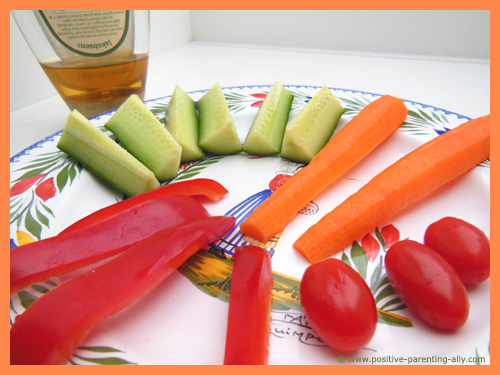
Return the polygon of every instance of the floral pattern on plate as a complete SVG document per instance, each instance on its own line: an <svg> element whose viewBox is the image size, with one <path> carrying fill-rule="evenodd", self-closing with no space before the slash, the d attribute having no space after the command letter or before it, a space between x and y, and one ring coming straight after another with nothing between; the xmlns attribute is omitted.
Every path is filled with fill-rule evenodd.
<svg viewBox="0 0 500 375"><path fill-rule="evenodd" d="M410 113L400 130L367 161L354 168L335 187L308 204L285 230L267 244L261 244L241 234L237 225L231 232L207 251L202 250L189 259L180 269L174 280L160 285L161 289L105 322L101 323L69 360L67 364L132 364L187 363L214 364L221 363L220 351L224 346L224 312L227 308L232 269L232 255L235 246L251 243L266 247L272 255L274 280L270 363L311 364L332 364L341 363L313 332L301 310L300 301L300 277L307 264L294 253L291 243L304 230L379 171L413 148L469 119L463 116L430 106L405 100ZM479 329L466 328L455 337L439 336L409 313L388 282L384 268L384 255L388 248L401 237L418 239L436 211L445 213L445 207L465 191L471 200L456 205L450 210L466 216L489 229L489 159L481 164L455 187L441 193L442 202L436 199L418 205L414 211L406 211L396 219L359 239L337 257L358 271L368 284L377 303L379 322L377 333L370 346L355 354L366 357L397 355L414 356L460 356L464 358L485 358L489 364L489 288L489 281L473 292L471 320ZM123 195L92 176L79 164L58 150L56 145L61 133L56 133L11 158L10 223L10 248L55 235L66 226L94 210L124 199ZM212 178L222 183L232 193L220 202L207 204L207 208L215 214L235 215L240 222L304 165L287 161L278 157L253 157L246 154L219 156L209 154L202 160L181 165L178 176L168 183L200 177ZM257 111L272 86L263 85L227 88L223 89L242 143ZM346 110L339 124L339 129L380 94L331 88ZM11 297L11 321L38 298L72 275L35 285ZM291 116L298 112L321 87L286 86L294 95ZM145 102L162 123L169 96ZM159 319L175 319L185 322L184 328L167 324L155 331ZM112 113L107 113L90 120L101 129ZM196 102L207 91L189 92ZM193 304L203 304L204 316L200 317ZM191 346L191 350L179 350L179 343ZM155 313L156 309L166 314L161 317ZM193 301L182 300L183 295Z"/></svg>

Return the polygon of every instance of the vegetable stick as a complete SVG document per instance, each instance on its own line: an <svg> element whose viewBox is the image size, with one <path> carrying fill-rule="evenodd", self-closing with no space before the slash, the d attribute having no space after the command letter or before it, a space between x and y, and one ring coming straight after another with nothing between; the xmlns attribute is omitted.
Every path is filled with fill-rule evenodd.
<svg viewBox="0 0 500 375"><path fill-rule="evenodd" d="M385 94L367 106L329 141L325 147L316 155L308 165L293 176L264 202L241 224L240 229L243 233L265 243L281 231L295 216L299 211L322 191L373 150L378 145L399 128L406 118L408 111L402 100Z"/></svg>
<svg viewBox="0 0 500 375"><path fill-rule="evenodd" d="M84 228L97 223L126 210L148 201L161 197L174 195L197 196L204 196L210 200L215 201L222 199L228 192L221 184L214 180L208 179L201 178L191 180L178 182L160 187L127 199L101 209L87 216L72 224L61 232L61 234Z"/></svg>
<svg viewBox="0 0 500 375"><path fill-rule="evenodd" d="M490 116L488 115L465 123L437 137L414 150L380 173L299 237L293 246L312 263L322 260L340 251L357 239L393 218L399 212L411 204L426 196L441 186L465 173L489 157L490 153Z"/></svg>
<svg viewBox="0 0 500 375"><path fill-rule="evenodd" d="M186 196L176 195L162 197L147 201L85 228L45 239L14 248L10 252L10 294L15 293L29 286L78 269L123 252L139 241L161 230L210 216L208 212L198 201Z"/></svg>
<svg viewBox="0 0 500 375"><path fill-rule="evenodd" d="M101 321L119 312L153 289L197 251L210 243L218 240L234 226L236 220L232 217L219 216L205 218L163 230L141 241L123 253L103 265L67 281L39 298L22 314L17 316L10 332L10 365L64 364L81 343L91 329Z"/></svg>
<svg viewBox="0 0 500 375"><path fill-rule="evenodd" d="M267 250L257 246L250 245L236 248L235 253L230 295L224 365L268 365L269 343L271 327L271 310L273 281L271 257Z"/></svg>

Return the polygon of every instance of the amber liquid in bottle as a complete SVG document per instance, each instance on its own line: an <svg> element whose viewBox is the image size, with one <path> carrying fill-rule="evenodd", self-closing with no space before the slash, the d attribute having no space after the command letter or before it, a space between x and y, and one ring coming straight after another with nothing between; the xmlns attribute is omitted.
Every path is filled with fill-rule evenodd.
<svg viewBox="0 0 500 375"><path fill-rule="evenodd" d="M92 66L77 61L73 62L65 60L52 63L41 63L42 68L63 99L71 110L75 109L87 117L92 117L116 109L132 94L137 94L143 100L146 82L148 59L147 55L134 55L122 60L114 61L110 64L103 64Z"/></svg>

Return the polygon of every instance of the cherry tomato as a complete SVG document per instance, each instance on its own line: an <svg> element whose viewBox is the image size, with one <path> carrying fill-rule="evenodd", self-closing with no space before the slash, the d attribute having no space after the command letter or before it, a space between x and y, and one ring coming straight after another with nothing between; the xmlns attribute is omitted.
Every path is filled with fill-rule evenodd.
<svg viewBox="0 0 500 375"><path fill-rule="evenodd" d="M309 266L304 273L301 284L301 302L303 309L312 328L324 342L334 349L341 351L353 351L361 348L368 344L375 333L377 321L377 312L375 302L371 292L363 278L353 269L340 260L334 259L329 259Z"/></svg>
<svg viewBox="0 0 500 375"><path fill-rule="evenodd" d="M467 285L473 285L478 284L486 280L490 275L490 243L488 238L480 229L465 221L457 218L450 217L446 217L428 226L425 233L424 240L424 244L440 254L444 258L449 262L461 278L463 283Z"/></svg>
<svg viewBox="0 0 500 375"><path fill-rule="evenodd" d="M462 326L467 320L469 312L469 302L466 290L458 275L447 261L436 252L424 245L411 240L403 240L393 245L386 254L385 261L386 270L389 281L397 294L410 311L432 326L445 330L455 330Z"/></svg>

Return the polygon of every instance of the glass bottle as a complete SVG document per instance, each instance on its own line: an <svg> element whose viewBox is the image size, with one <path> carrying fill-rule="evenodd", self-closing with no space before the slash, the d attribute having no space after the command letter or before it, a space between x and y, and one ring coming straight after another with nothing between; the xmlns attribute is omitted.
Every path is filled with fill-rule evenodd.
<svg viewBox="0 0 500 375"><path fill-rule="evenodd" d="M13 10L12 13L23 35L42 68L58 92L71 110L76 109L88 118L117 108L121 104L132 94L138 94L143 100L146 84L149 48L149 10Z"/></svg>

